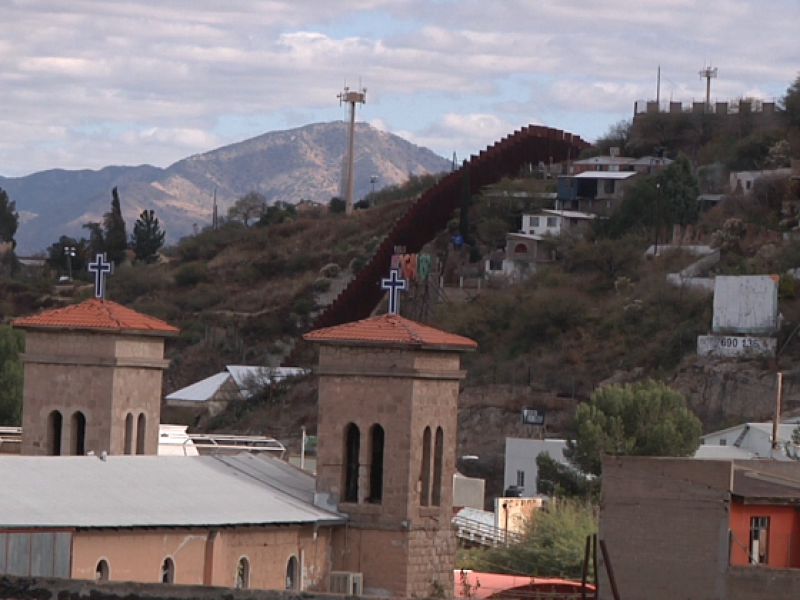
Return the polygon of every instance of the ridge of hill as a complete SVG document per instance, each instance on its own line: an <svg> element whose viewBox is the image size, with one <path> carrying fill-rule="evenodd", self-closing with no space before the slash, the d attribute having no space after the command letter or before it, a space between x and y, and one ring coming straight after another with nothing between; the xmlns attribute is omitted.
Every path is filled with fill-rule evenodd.
<svg viewBox="0 0 800 600"><path fill-rule="evenodd" d="M86 222L99 221L109 208L112 187L119 187L123 213L129 231L143 209L153 209L172 243L210 222L215 189L221 215L238 198L251 191L260 192L269 202L282 201L296 203L303 199L326 203L338 194L343 154L346 144L346 128L343 122L312 124L289 130L271 132L179 161L164 169L148 165L132 167L112 166L96 171L49 170L18 178L0 178L0 187L7 191L20 214L20 226L16 236L19 255L41 251L64 235L78 238L87 235L81 226ZM451 169L451 162L426 149L415 145L393 134L379 130L365 123L357 123L354 175L354 196L357 200L371 191L370 176L377 175L379 188L400 184L411 174L436 173Z"/></svg>

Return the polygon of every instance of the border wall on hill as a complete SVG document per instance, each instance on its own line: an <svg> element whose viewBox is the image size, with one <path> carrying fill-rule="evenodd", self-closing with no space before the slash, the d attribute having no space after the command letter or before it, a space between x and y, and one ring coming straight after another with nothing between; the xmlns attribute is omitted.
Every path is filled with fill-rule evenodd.
<svg viewBox="0 0 800 600"><path fill-rule="evenodd" d="M367 318L384 295L380 285L381 278L388 275L395 246L402 246L410 253L417 253L445 227L455 211L461 204L464 166L445 177L437 184L423 193L394 225L380 245L372 259L349 285L313 323L312 329L328 327ZM517 131L470 158L468 168L471 194L476 194L485 186L495 183L505 176L516 175L525 164L555 163L577 158L579 152L591 145L580 137L564 131L540 126L529 126Z"/></svg>

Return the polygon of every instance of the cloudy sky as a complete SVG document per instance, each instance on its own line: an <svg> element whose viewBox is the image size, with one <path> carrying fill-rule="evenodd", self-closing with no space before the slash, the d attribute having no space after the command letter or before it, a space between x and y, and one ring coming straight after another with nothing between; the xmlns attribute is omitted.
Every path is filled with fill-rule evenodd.
<svg viewBox="0 0 800 600"><path fill-rule="evenodd" d="M368 88L366 104L357 117L446 156L466 157L525 124L538 123L569 130L591 140L603 134L611 124L632 117L634 101L655 98L657 66L662 68L661 98L688 101L704 98L705 86L697 72L709 64L719 69L711 94L720 100L749 96L779 99L800 72L800 2L795 0L0 0L0 175L19 176L50 168L95 169L112 164L166 166L182 158L264 133L345 117L336 97L344 86Z"/></svg>

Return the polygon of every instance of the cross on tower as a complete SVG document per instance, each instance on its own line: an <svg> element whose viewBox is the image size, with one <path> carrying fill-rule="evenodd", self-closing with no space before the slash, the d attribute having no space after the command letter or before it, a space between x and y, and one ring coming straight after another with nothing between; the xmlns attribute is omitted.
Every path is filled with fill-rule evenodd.
<svg viewBox="0 0 800 600"><path fill-rule="evenodd" d="M98 253L94 262L88 264L88 271L95 273L95 297L101 299L105 299L105 293L106 275L113 274L113 263L109 262L106 262L106 253Z"/></svg>
<svg viewBox="0 0 800 600"><path fill-rule="evenodd" d="M408 284L407 280L401 277L400 274L399 269L391 269L389 278L383 278L381 281L381 289L389 291L389 303L388 312L391 314L399 314L399 292L404 291L408 289Z"/></svg>

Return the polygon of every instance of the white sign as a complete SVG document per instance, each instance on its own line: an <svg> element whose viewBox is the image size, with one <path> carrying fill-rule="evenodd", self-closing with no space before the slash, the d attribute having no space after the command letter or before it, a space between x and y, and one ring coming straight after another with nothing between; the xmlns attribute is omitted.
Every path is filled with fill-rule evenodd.
<svg viewBox="0 0 800 600"><path fill-rule="evenodd" d="M714 307L712 330L715 334L748 335L772 335L778 328L778 276L719 276L715 278Z"/></svg>
<svg viewBox="0 0 800 600"><path fill-rule="evenodd" d="M774 357L777 351L777 339L769 337L730 336L716 335L698 336L697 349L699 357Z"/></svg>

